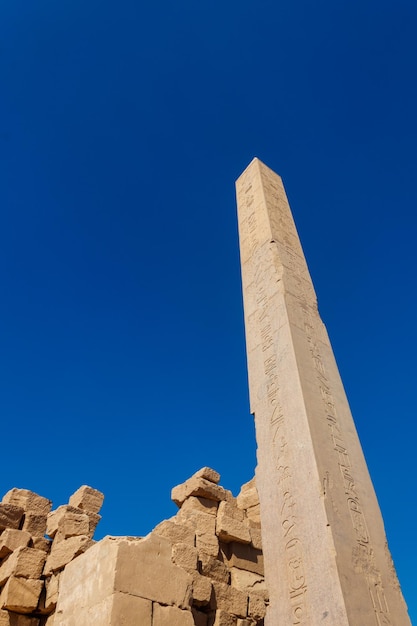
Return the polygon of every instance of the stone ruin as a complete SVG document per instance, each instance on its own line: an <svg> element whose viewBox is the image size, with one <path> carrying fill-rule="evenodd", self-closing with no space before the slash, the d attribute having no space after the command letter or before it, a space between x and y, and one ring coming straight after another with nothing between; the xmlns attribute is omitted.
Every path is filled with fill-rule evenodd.
<svg viewBox="0 0 417 626"><path fill-rule="evenodd" d="M175 516L161 523L145 537L106 537L96 543L92 538L100 517L103 494L85 485L71 496L69 503L51 512L51 501L25 489L13 489L4 496L0 508L0 626L184 626L263 626L268 598L264 577L259 502L254 479L244 485L236 498L219 484L220 474L209 468L203 468L185 482L172 490L172 499L180 508Z"/></svg>

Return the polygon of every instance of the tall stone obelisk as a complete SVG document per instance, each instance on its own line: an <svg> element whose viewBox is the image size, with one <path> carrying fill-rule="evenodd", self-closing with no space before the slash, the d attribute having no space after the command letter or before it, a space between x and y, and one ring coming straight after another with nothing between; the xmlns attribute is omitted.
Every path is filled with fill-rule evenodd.
<svg viewBox="0 0 417 626"><path fill-rule="evenodd" d="M316 297L281 179L258 159L254 159L237 181L237 194L251 411L255 417L258 450L257 485L260 499L265 573L270 599L266 626L411 626L409 618L387 545L383 521L325 327L319 316Z"/></svg>

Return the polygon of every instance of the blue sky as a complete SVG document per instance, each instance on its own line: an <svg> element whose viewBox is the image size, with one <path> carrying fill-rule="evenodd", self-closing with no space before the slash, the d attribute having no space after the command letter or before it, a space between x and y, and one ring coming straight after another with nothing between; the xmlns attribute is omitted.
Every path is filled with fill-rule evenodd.
<svg viewBox="0 0 417 626"><path fill-rule="evenodd" d="M319 308L330 335L382 509L391 548L412 619L417 620L416 566L417 558L415 478L417 306L416 281L417 7L411 0L353 0L336 2L297 0L144 2L96 0L16 0L2 3L0 13L0 200L1 328L0 332L1 494L14 486L32 489L61 505L84 482L106 493L98 534L142 535L175 511L169 489L206 464L222 473L222 484L234 492L253 475L255 460L254 428L249 414L234 187L234 181L255 155L283 177L319 300Z"/></svg>

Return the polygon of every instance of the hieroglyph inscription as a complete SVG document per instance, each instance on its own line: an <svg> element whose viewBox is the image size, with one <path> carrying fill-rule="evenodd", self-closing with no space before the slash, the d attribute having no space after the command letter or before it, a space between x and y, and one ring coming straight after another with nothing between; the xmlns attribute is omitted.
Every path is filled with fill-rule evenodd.
<svg viewBox="0 0 417 626"><path fill-rule="evenodd" d="M327 425L332 448L337 458L337 464L342 477L346 503L349 513L356 540L352 550L352 559L355 570L363 574L366 580L375 613L376 623L380 626L390 626L392 623L382 583L382 577L375 564L374 552L371 543L367 524L359 496L353 470L345 440L338 417L336 406L326 374L325 367L318 346L318 340L315 330L318 320L317 315L307 307L303 310L305 334L308 342L311 357L319 387L324 409L323 415Z"/></svg>
<svg viewBox="0 0 417 626"><path fill-rule="evenodd" d="M307 587L304 563L304 550L297 531L297 504L294 495L290 458L286 453L287 444L284 414L280 400L278 361L284 358L287 347L281 340L278 352L275 336L279 329L276 320L280 318L280 311L276 309L276 303L274 299L274 311L270 310L271 300L279 287L279 283L282 277L282 265L276 254L273 241L260 242L258 236L260 229L257 216L262 211L256 211L251 182L246 186L244 196L240 199L240 206L247 211L247 218L242 220L242 228L245 232L252 262L255 300L255 312L248 317L258 330L259 346L262 360L265 383L258 392L258 397L269 414L270 439L275 450L274 458L278 475L278 485L281 505L279 522L284 541L288 586L289 601L291 609L291 625L300 626L309 624L306 597ZM285 320L285 306L282 302L281 312Z"/></svg>
<svg viewBox="0 0 417 626"><path fill-rule="evenodd" d="M278 178L267 169L262 169L262 176L264 196L268 207L268 217L271 230L272 240L278 249L277 254L284 268L285 291L297 299L304 324L304 330L317 379L324 408L324 412L332 447L337 457L337 463L343 480L345 499L356 540L352 550L352 559L355 570L362 573L365 577L373 605L378 626L390 626L392 623L382 583L382 577L375 564L374 551L371 545L367 524L358 493L351 462L338 417L335 403L318 346L320 330L322 326L318 314L315 294L284 190ZM273 415L275 431L273 437L274 442L278 447L278 453L285 451L286 441L284 435L279 435L280 429L284 424L283 413L275 408ZM290 492L284 490L282 494L284 502L291 501ZM291 524L286 520L287 529L292 528ZM294 511L297 505L291 503Z"/></svg>

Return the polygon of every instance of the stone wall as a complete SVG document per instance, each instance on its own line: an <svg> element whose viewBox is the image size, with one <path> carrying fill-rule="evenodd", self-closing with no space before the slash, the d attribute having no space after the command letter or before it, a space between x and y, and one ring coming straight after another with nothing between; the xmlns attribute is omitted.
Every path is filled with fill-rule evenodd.
<svg viewBox="0 0 417 626"><path fill-rule="evenodd" d="M57 603L59 580L62 572L67 564L94 544L92 538L96 527L101 517L98 513L103 501L103 494L87 486L83 486L71 496L68 505L62 506L51 512L51 500L24 489L12 489L3 497L0 507L0 626L39 626L53 623L49 616L53 615Z"/></svg>
<svg viewBox="0 0 417 626"><path fill-rule="evenodd" d="M96 543L92 539L103 497L97 490L84 486L71 497L68 506L63 506L50 513L51 502L26 490L11 490L0 505L0 626L211 626L262 626L268 598L264 580L258 497L254 480L244 485L237 498L218 484L220 476L214 470L203 468L184 483L172 489L172 497L180 509L174 517L161 523L147 537L107 537ZM33 515L40 516L36 534L28 530L34 527Z"/></svg>

